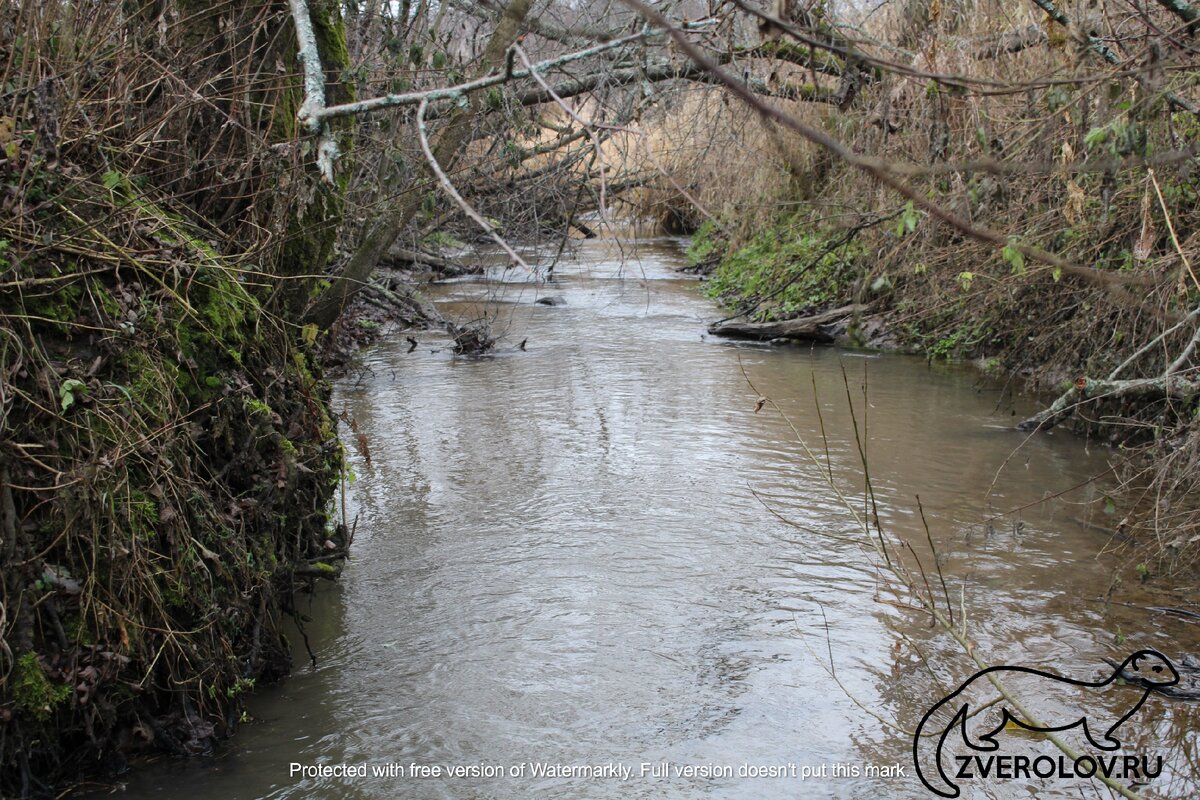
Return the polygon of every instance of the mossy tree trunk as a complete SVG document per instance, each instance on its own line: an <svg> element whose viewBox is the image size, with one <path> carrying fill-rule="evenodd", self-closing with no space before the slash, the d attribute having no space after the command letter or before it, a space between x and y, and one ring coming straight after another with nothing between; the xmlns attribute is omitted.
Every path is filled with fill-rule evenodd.
<svg viewBox="0 0 1200 800"><path fill-rule="evenodd" d="M404 228L419 210L423 199L421 193L410 191L398 202L384 211L380 218L369 230L333 283L323 294L308 316L309 320L325 329L334 323L355 291L369 279L371 274ZM502 65L507 50L517 38L522 24L533 5L532 0L512 0L505 9L485 48L476 74L482 76ZM449 169L467 141L477 117L482 111L482 100L473 94L465 108L455 110L434 143L432 150L435 159L444 169Z"/></svg>

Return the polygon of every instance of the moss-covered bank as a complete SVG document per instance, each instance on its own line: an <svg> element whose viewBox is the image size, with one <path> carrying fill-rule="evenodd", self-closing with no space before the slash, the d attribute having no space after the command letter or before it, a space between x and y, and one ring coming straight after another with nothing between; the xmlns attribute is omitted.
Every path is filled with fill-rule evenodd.
<svg viewBox="0 0 1200 800"><path fill-rule="evenodd" d="M318 183L311 150L292 122L300 91L299 77L281 65L294 64L294 41L286 2L180 3L131 4L104 16L63 4L31 12L32 4L7 4L0 12L0 64L8 65L0 100L0 734L0 796L48 795L76 776L117 773L137 752L204 753L238 724L243 695L258 682L287 674L290 657L282 623L292 608L292 592L313 576L335 574L348 542L329 514L341 473L341 449L315 354L320 331L297 322L332 249L346 186ZM336 3L310 3L333 75L344 65L344 38Z"/></svg>

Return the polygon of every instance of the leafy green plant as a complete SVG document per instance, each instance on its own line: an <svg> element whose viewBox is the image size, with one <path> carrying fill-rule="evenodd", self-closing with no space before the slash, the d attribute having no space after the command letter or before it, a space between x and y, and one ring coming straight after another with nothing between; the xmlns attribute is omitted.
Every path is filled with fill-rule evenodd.
<svg viewBox="0 0 1200 800"><path fill-rule="evenodd" d="M1002 257L1011 267L1011 271L1015 274L1020 275L1024 275L1026 271L1025 259L1023 254L1018 247L1018 241L1014 238L1010 238L1009 243L1005 245L1001 252Z"/></svg>
<svg viewBox="0 0 1200 800"><path fill-rule="evenodd" d="M921 215L915 210L913 202L910 200L905 205L897 222L895 232L898 237L903 238L906 234L914 231L921 219Z"/></svg>
<svg viewBox="0 0 1200 800"><path fill-rule="evenodd" d="M686 252L686 256L690 266L697 266L707 260L717 251L719 244L717 237L718 229L715 223L710 219L704 221L693 235Z"/></svg>
<svg viewBox="0 0 1200 800"><path fill-rule="evenodd" d="M859 276L858 265L861 248L853 243L838 246L828 233L807 228L800 220L792 220L761 233L745 246L725 255L709 282L708 293L728 303L761 304L754 317L760 321L781 318L837 300L846 286Z"/></svg>
<svg viewBox="0 0 1200 800"><path fill-rule="evenodd" d="M67 379L59 386L59 394L61 405L61 411L66 412L76 401L76 393L86 389L86 384L76 379Z"/></svg>

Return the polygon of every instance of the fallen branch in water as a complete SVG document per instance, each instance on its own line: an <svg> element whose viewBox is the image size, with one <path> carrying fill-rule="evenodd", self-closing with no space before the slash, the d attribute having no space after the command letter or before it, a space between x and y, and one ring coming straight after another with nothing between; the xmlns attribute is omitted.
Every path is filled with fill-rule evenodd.
<svg viewBox="0 0 1200 800"><path fill-rule="evenodd" d="M1117 376L1138 359L1188 323L1200 317L1200 308L1196 308L1176 324L1140 348L1113 370L1105 380L1081 377L1045 410L1019 423L1017 427L1022 430L1049 430L1064 420L1083 403L1094 400L1108 400L1130 398L1149 400L1169 398L1188 402L1200 395L1200 380L1178 376L1200 345L1200 325L1196 329L1183 350L1165 368L1161 376L1150 378L1119 380Z"/></svg>
<svg viewBox="0 0 1200 800"><path fill-rule="evenodd" d="M420 267L424 267L448 277L454 277L482 272L482 266L462 264L453 260L420 251L396 247L392 247L385 258L381 260L381 264L388 265L399 263L405 263Z"/></svg>
<svg viewBox="0 0 1200 800"><path fill-rule="evenodd" d="M1074 386L1055 400L1050 407L1018 424L1019 430L1048 430L1059 424L1081 405L1091 400L1128 398L1149 399L1171 398L1186 401L1194 399L1200 392L1200 382L1163 376L1159 378L1109 381L1086 378L1079 378Z"/></svg>
<svg viewBox="0 0 1200 800"><path fill-rule="evenodd" d="M869 305L859 304L852 304L815 314L788 320L758 323L729 320L715 323L708 328L709 333L716 335L764 340L783 338L828 343L834 341L834 334L828 327L849 317L861 314L869 309Z"/></svg>

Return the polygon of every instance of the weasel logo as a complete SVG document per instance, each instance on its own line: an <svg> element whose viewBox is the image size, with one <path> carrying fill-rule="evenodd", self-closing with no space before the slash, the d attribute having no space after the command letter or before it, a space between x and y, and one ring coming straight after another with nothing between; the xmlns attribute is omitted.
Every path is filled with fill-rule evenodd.
<svg viewBox="0 0 1200 800"><path fill-rule="evenodd" d="M1139 650L1131 655L1104 680L1096 682L1076 680L1024 667L999 666L981 670L929 710L918 725L912 746L916 772L929 791L946 798L959 797L960 789L942 765L943 748L952 732L959 729L964 743L975 752L991 752L1000 749L996 737L1010 722L1029 731L1057 732L1079 727L1089 743L1099 750L1109 752L1119 749L1118 728L1141 708L1151 690L1179 683L1179 673L1165 656L1154 650ZM1048 777L1055 775L1090 777L1098 772L1108 775L1118 768L1131 775L1139 770L1137 757L1102 759L1084 755L1074 762L1064 759L993 756L986 759L975 755L955 757L958 762L954 777ZM1092 703L1093 707L1073 710L1046 721L1032 722L1002 697L991 703L981 703L972 708L969 690L990 684L991 679L1022 685L1021 697L1028 703L1052 696L1066 687L1079 687L1076 691L1088 695L1106 690L1119 691L1127 703ZM937 775L929 775L922 758L923 743L934 739L922 733L932 717L941 710L955 712L937 740L936 750L926 762L936 763ZM1115 684L1119 676L1142 690L1137 693ZM1150 777L1156 776L1144 762L1143 771ZM1050 713L1039 708L1039 714Z"/></svg>

